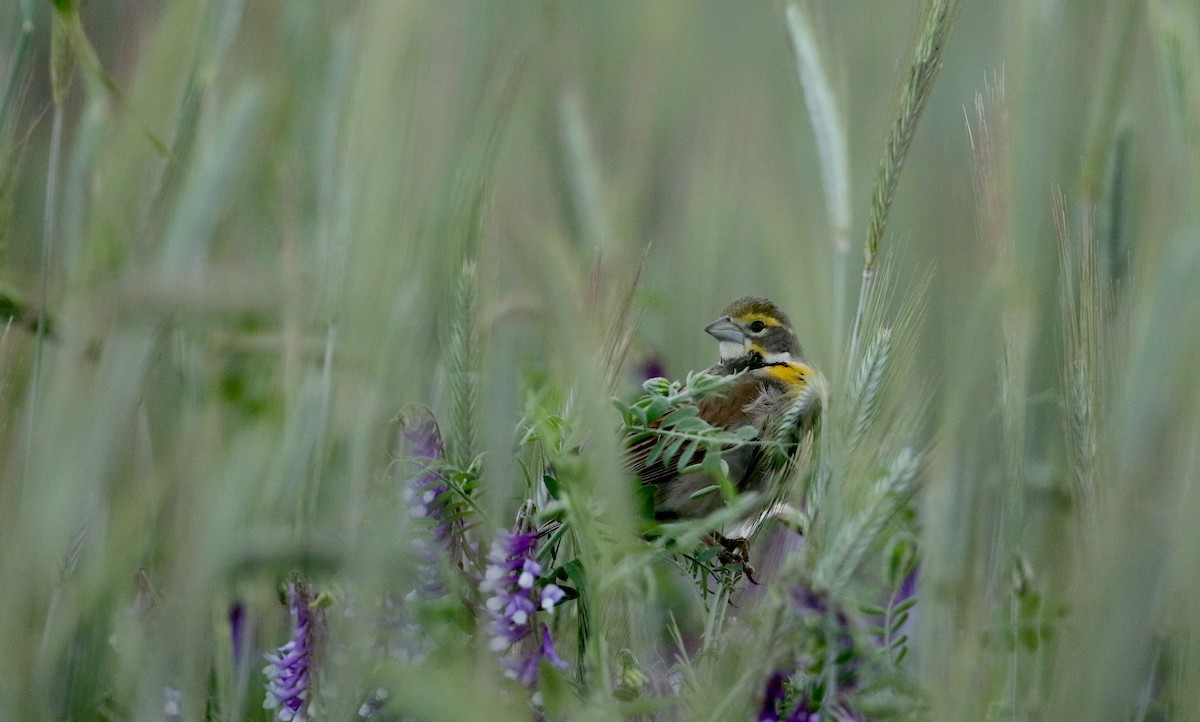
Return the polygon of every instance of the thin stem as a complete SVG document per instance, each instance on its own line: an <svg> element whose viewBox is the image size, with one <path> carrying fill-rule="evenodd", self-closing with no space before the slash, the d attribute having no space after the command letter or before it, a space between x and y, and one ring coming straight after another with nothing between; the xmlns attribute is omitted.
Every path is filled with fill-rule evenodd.
<svg viewBox="0 0 1200 722"><path fill-rule="evenodd" d="M849 254L840 250L835 250L834 264L833 295L833 349L840 350L844 346L845 322L847 310L847 301L846 297L848 281L847 276ZM859 320L856 315L855 321Z"/></svg>
<svg viewBox="0 0 1200 722"><path fill-rule="evenodd" d="M838 645L840 628L835 607L832 603L825 608L823 630L825 637L825 646L826 658L824 664L824 675L826 679L826 686L823 703L819 711L821 721L836 719L834 715L827 713L827 707L832 707L836 700L838 691L837 668Z"/></svg>
<svg viewBox="0 0 1200 722"><path fill-rule="evenodd" d="M851 210L850 179L846 127L837 97L824 64L813 23L804 3L788 3L785 13L789 34L796 57L796 64L817 148L825 196L826 209L834 248L833 262L834 286L833 332L835 349L842 348L846 308L846 274L850 245Z"/></svg>
<svg viewBox="0 0 1200 722"><path fill-rule="evenodd" d="M43 223L43 236L40 263L38 301L33 365L29 390L25 443L24 478L29 479L33 445L36 432L36 423L41 372L46 336L46 310L48 303L48 280L52 249L55 233L58 181L60 162L64 112L62 103L56 103L53 116L47 175Z"/></svg>
<svg viewBox="0 0 1200 722"><path fill-rule="evenodd" d="M320 488L327 455L326 449L328 445L326 439L330 422L330 415L332 406L334 354L337 342L337 326L331 323L327 329L320 384L319 429L316 438L311 486L308 493L308 506L306 510L306 518L310 520L317 518L318 510L317 504L320 494Z"/></svg>
<svg viewBox="0 0 1200 722"><path fill-rule="evenodd" d="M844 378L850 378L852 368L858 355L858 346L863 318L872 290L875 273L873 264L866 264L863 268L858 301L850 336L850 346L845 360L846 365Z"/></svg>
<svg viewBox="0 0 1200 722"><path fill-rule="evenodd" d="M1132 65L1129 61L1136 23L1143 9L1143 3L1124 0L1118 3L1110 3L1105 32L1105 41L1102 47L1106 49L1098 90L1094 97L1082 174L1082 182L1087 201L1098 204L1113 143L1120 101Z"/></svg>
<svg viewBox="0 0 1200 722"><path fill-rule="evenodd" d="M10 112L15 102L22 72L23 72L34 28L32 14L32 8L28 8L22 21L21 31L10 70L2 103L0 107L0 138L3 138Z"/></svg>

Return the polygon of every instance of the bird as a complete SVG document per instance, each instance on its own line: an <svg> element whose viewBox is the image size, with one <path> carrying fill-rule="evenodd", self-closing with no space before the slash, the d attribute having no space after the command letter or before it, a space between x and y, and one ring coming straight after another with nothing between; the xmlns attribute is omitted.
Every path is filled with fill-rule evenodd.
<svg viewBox="0 0 1200 722"><path fill-rule="evenodd" d="M788 316L773 302L763 297L745 296L730 303L704 330L718 342L718 361L704 372L717 376L739 376L722 394L702 397L696 403L699 418L711 425L728 431L751 425L755 431L752 442L723 452L722 458L727 465L729 478L739 492L756 491L768 501L780 490L771 488L782 477L781 471L794 459L802 438L817 428L821 404L820 394L813 394L820 375L807 363ZM627 452L627 467L644 485L653 486L654 517L660 522L701 518L720 508L725 501L720 493L697 494L718 482L703 470L681 473L675 459L658 459L648 462L655 437L631 436ZM758 440L787 438L784 458Z"/></svg>

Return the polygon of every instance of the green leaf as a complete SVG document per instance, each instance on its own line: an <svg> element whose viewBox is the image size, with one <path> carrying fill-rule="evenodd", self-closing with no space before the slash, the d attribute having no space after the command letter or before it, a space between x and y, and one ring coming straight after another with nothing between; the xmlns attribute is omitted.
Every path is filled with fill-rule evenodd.
<svg viewBox="0 0 1200 722"><path fill-rule="evenodd" d="M887 583L894 589L898 589L916 566L918 557L915 538L907 534L899 534L889 544L886 554L886 575Z"/></svg>
<svg viewBox="0 0 1200 722"><path fill-rule="evenodd" d="M677 461L677 470L682 474L687 473L687 469L690 468L690 463L699 447L699 443L693 443L684 448Z"/></svg>
<svg viewBox="0 0 1200 722"><path fill-rule="evenodd" d="M720 486L716 485L709 485L692 493L689 498L696 499L710 494L720 489Z"/></svg>
<svg viewBox="0 0 1200 722"><path fill-rule="evenodd" d="M668 441L666 437L659 437L654 444L647 456L645 463L647 467L654 465L662 456Z"/></svg>
<svg viewBox="0 0 1200 722"><path fill-rule="evenodd" d="M563 564L560 571L570 580L574 587L580 600L579 610L581 626L587 626L587 607L586 603L587 587L586 571L580 559L574 559Z"/></svg>
<svg viewBox="0 0 1200 722"><path fill-rule="evenodd" d="M654 436L652 432L643 430L629 435L627 443L631 444L639 442Z"/></svg>
<svg viewBox="0 0 1200 722"><path fill-rule="evenodd" d="M663 460L664 464L670 463L675 459L679 457L680 451L684 444L690 441L685 437L679 437L672 440L663 455Z"/></svg>
<svg viewBox="0 0 1200 722"><path fill-rule="evenodd" d="M1036 613L1041 605L1041 601L1040 594L1030 586L1026 586L1022 589L1016 591L1019 602L1020 612L1024 615L1032 615Z"/></svg>
<svg viewBox="0 0 1200 722"><path fill-rule="evenodd" d="M619 399L613 398L611 402L613 406L618 412L621 418L622 424L626 426L631 426L635 425L635 420L641 416L634 408L626 404Z"/></svg>
<svg viewBox="0 0 1200 722"><path fill-rule="evenodd" d="M686 417L686 416L672 421L671 430L679 432L699 435L713 432L713 428L701 419L697 417Z"/></svg>
<svg viewBox="0 0 1200 722"><path fill-rule="evenodd" d="M653 519L655 506L654 499L656 491L656 487L649 485L638 485L636 492L636 501L638 506L641 511L640 517L644 519Z"/></svg>
<svg viewBox="0 0 1200 722"><path fill-rule="evenodd" d="M1030 652L1036 652L1040 645L1040 636L1036 627L1026 626L1022 626L1018 631L1018 637L1025 648Z"/></svg>
<svg viewBox="0 0 1200 722"><path fill-rule="evenodd" d="M721 458L719 444L709 444L706 450L703 466L705 471L716 480L721 489L723 496L727 503L731 503L738 497L728 474L728 464Z"/></svg>
<svg viewBox="0 0 1200 722"><path fill-rule="evenodd" d="M749 441L754 439L758 434L758 430L754 427L750 425L746 425L738 428L734 433L735 437L740 441Z"/></svg>
<svg viewBox="0 0 1200 722"><path fill-rule="evenodd" d="M671 382L665 378L659 377L654 377L643 382L642 387L645 392L649 394L653 394L665 396L669 394L671 390Z"/></svg>
<svg viewBox="0 0 1200 722"><path fill-rule="evenodd" d="M541 508L538 514L539 521L552 521L554 520L561 521L565 519L568 507L560 501L550 501Z"/></svg>
<svg viewBox="0 0 1200 722"><path fill-rule="evenodd" d="M699 408L693 405L685 405L677 407L664 417L663 422L663 426L674 426L685 419L690 418L697 417L699 413Z"/></svg>
<svg viewBox="0 0 1200 722"><path fill-rule="evenodd" d="M561 487L558 479L553 476L547 474L542 476L542 482L551 498L558 498Z"/></svg>
<svg viewBox="0 0 1200 722"><path fill-rule="evenodd" d="M645 416L647 424L653 424L664 416L670 409L670 402L666 397L660 396L655 396L649 403L646 408Z"/></svg>

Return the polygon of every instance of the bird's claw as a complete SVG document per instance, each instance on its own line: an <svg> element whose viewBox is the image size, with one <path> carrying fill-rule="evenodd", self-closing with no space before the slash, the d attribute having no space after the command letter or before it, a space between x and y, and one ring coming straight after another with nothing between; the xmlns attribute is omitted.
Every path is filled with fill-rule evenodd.
<svg viewBox="0 0 1200 722"><path fill-rule="evenodd" d="M749 564L750 549L749 540L745 538L729 538L719 534L714 534L715 539L722 548L719 558L723 565L738 564L747 578L753 584L758 585L759 581L755 577L755 569Z"/></svg>

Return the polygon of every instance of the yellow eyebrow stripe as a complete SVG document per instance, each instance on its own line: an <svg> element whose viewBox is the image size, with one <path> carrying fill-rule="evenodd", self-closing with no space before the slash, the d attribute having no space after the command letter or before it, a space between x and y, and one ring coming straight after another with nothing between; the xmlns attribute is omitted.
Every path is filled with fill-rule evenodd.
<svg viewBox="0 0 1200 722"><path fill-rule="evenodd" d="M764 369L766 373L780 380L790 386L801 386L806 385L812 371L809 367L803 364L792 362L788 363L768 366Z"/></svg>
<svg viewBox="0 0 1200 722"><path fill-rule="evenodd" d="M749 324L755 321L760 321L767 326L780 326L781 324L779 320L767 315L759 313L753 313L737 317L738 321Z"/></svg>

